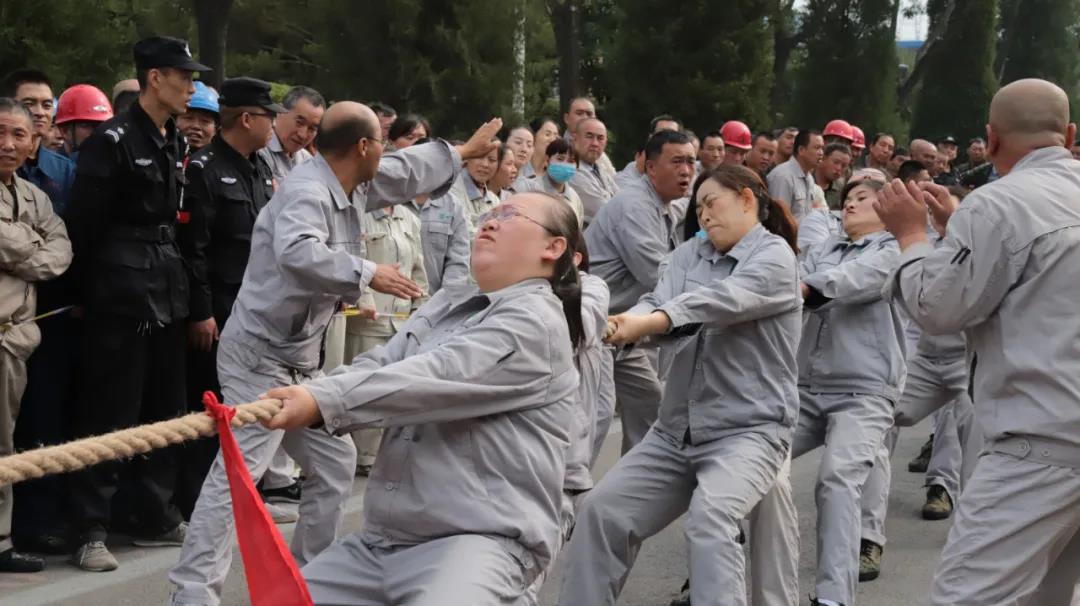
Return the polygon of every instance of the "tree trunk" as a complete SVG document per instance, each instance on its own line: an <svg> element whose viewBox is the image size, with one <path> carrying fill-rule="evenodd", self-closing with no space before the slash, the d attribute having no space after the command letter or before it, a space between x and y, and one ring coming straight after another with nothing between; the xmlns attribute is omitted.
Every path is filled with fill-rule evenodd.
<svg viewBox="0 0 1080 606"><path fill-rule="evenodd" d="M526 0L518 0L515 4L515 25L513 39L514 71L512 110L515 121L522 124L525 119L525 82L526 72L525 68L526 62Z"/></svg>
<svg viewBox="0 0 1080 606"><path fill-rule="evenodd" d="M192 0L192 5L195 15L198 32L199 50L197 61L210 67L213 71L200 74L200 79L210 86L217 88L226 77L225 68L226 45L228 18L234 0Z"/></svg>
<svg viewBox="0 0 1080 606"><path fill-rule="evenodd" d="M546 0L554 32L558 57L558 68L560 103L562 110L568 108L571 100L580 96L581 34L581 13L580 0Z"/></svg>
<svg viewBox="0 0 1080 606"><path fill-rule="evenodd" d="M790 62L791 54L800 42L800 32L794 31L794 0L776 0L775 12L772 18L774 43L773 72L772 88L770 94L771 107L776 111L783 107L785 97L790 93L791 88L788 79L787 69Z"/></svg>
<svg viewBox="0 0 1080 606"><path fill-rule="evenodd" d="M932 7L928 5L928 16L930 20L930 28L925 42L919 49L907 78L898 85L898 106L907 108L910 96L921 79L926 63L925 59L938 44L944 36L950 19L956 4L955 0L942 0Z"/></svg>

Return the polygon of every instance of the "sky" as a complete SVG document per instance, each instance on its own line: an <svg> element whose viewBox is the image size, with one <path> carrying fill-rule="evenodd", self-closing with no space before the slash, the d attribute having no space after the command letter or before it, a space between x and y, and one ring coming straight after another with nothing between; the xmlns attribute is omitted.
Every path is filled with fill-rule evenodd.
<svg viewBox="0 0 1080 606"><path fill-rule="evenodd" d="M901 40L921 40L925 39L928 23L928 19L924 14L913 18L906 18L901 15L897 30L897 38ZM806 0L796 0L796 7L801 8L806 5ZM906 6L911 3L911 0L900 0L903 2L902 6Z"/></svg>

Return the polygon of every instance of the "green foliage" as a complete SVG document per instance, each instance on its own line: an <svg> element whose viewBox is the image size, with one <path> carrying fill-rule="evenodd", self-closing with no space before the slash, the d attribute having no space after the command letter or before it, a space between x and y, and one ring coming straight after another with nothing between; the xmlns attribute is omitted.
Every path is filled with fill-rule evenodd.
<svg viewBox="0 0 1080 606"><path fill-rule="evenodd" d="M955 7L948 22L943 39L924 58L926 71L916 100L911 123L911 136L933 139L950 134L962 139L984 134L990 100L998 85L992 71L996 8L994 0L955 0Z"/></svg>
<svg viewBox="0 0 1080 606"><path fill-rule="evenodd" d="M898 0L809 0L803 25L806 36L804 59L796 72L794 92L788 100L787 122L820 129L831 119L841 118L861 127L868 135L881 130L895 132L898 122L896 111L897 58L894 21L898 8Z"/></svg>
<svg viewBox="0 0 1080 606"><path fill-rule="evenodd" d="M649 121L654 114L671 113L699 133L717 129L727 119L740 119L756 127L771 127L768 103L772 74L772 35L767 20L772 4L769 0L731 0L724 2L693 0L679 4L676 10L667 2L657 0L617 3L615 15L614 46L605 58L606 107L602 116L617 138L615 157L628 158L641 137L645 137Z"/></svg>
<svg viewBox="0 0 1080 606"><path fill-rule="evenodd" d="M1061 86L1075 98L1080 80L1080 64L1078 58L1080 47L1080 0L1030 0L1020 3L1016 0L1003 0L1003 15L1008 8L1007 3L1016 4L1007 27L1003 27L1002 51L1006 54L1002 59L1001 83L1006 84L1018 79L1035 77L1052 81Z"/></svg>

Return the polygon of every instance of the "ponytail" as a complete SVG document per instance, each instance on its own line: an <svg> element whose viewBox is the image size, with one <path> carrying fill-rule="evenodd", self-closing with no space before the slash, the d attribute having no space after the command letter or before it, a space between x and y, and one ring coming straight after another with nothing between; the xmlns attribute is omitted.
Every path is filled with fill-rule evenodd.
<svg viewBox="0 0 1080 606"><path fill-rule="evenodd" d="M789 244L796 255L800 252L797 242L798 230L798 223L786 205L765 193L758 197L759 209L758 213L759 221L766 230L781 237Z"/></svg>
<svg viewBox="0 0 1080 606"><path fill-rule="evenodd" d="M553 292L562 302L563 309L568 328L572 348L576 351L584 340L585 331L581 311L581 287L577 267L574 263L574 256L584 239L575 212L564 200L542 192L530 192L531 195L539 195L549 199L550 218L545 228L555 236L563 237L566 241L566 248L555 264L552 275L549 279Z"/></svg>

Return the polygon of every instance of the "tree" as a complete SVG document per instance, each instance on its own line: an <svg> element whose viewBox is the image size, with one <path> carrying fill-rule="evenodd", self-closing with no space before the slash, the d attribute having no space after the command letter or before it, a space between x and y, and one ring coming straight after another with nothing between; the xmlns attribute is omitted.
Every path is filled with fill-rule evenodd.
<svg viewBox="0 0 1080 606"><path fill-rule="evenodd" d="M657 0L617 3L614 46L605 58L607 108L604 116L616 142L615 153L627 158L646 133L649 119L656 113L671 113L699 132L717 129L727 119L739 119L759 127L771 126L768 100L772 83L772 37L768 22L772 9L772 0L731 0L724 2L693 0L679 4L675 11L669 3Z"/></svg>
<svg viewBox="0 0 1080 606"><path fill-rule="evenodd" d="M212 69L209 73L200 74L200 78L210 86L219 87L226 76L226 40L229 21L229 14L233 4L233 0L191 0L197 26L199 57L200 62Z"/></svg>
<svg viewBox="0 0 1080 606"><path fill-rule="evenodd" d="M560 107L567 108L572 99L580 95L581 35L581 11L580 0L547 0L546 5L556 42L559 60L558 67Z"/></svg>
<svg viewBox="0 0 1080 606"><path fill-rule="evenodd" d="M1006 17L1004 12L1007 4L1011 10L1010 18L1003 26L999 75L1002 84L1025 78L1036 77L1052 81L1075 95L1080 74L1078 70L1078 56L1080 52L1080 0L1003 0L1003 21Z"/></svg>
<svg viewBox="0 0 1080 606"><path fill-rule="evenodd" d="M896 112L896 72L897 60L895 39L899 0L809 0L802 28L805 38L805 58L797 73L794 93L790 97L788 115L795 124L820 128L830 119L842 118L860 126L866 131L895 129L898 123Z"/></svg>
<svg viewBox="0 0 1080 606"><path fill-rule="evenodd" d="M773 84L770 96L771 107L778 109L783 107L785 99L790 98L793 89L792 84L788 77L788 68L791 63L792 53L804 40L805 29L797 26L796 14L794 6L796 0L775 0L773 14L770 19L772 27L774 52L773 69Z"/></svg>
<svg viewBox="0 0 1080 606"><path fill-rule="evenodd" d="M912 118L911 136L934 139L949 134L961 138L983 135L990 100L998 85L992 71L993 64L996 5L995 0L956 0L949 2L953 8L934 25L943 24L944 33L934 48L923 57L924 71Z"/></svg>

